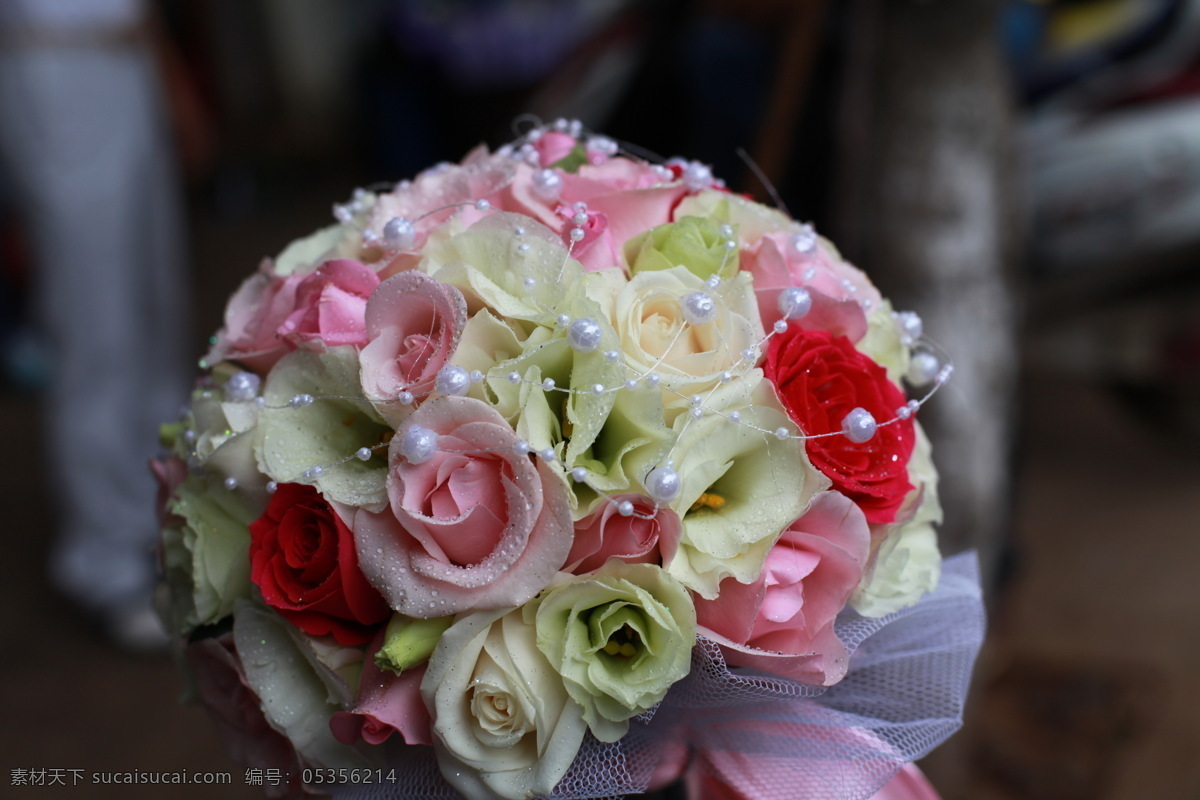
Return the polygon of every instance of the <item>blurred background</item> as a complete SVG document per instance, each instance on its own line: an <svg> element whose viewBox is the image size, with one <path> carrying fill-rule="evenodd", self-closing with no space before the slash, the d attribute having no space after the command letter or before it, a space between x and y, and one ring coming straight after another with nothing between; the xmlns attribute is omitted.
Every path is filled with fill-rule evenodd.
<svg viewBox="0 0 1200 800"><path fill-rule="evenodd" d="M331 219L331 207L362 185L399 180L484 142L498 147L524 118L570 118L657 156L685 155L706 162L733 187L813 222L901 308L915 309L955 361L956 376L926 412L947 504L942 551L979 550L992 617L964 729L922 764L946 800L1200 800L1200 457L1200 3L1192 0L844 0L147 0L7 0L0 8L0 138L7 150L0 178L0 502L9 515L0 592L0 796L160 797L157 787L17 786L18 771L42 770L46 785L77 770L231 770L232 788L178 787L180 797L256 797L198 707L179 705L182 682L170 660L114 646L110 630L56 589L47 572L57 531L71 512L54 491L61 461L105 472L105 446L78 448L55 420L54 375L75 356L52 321L75 278L43 262L48 244L79 244L75 275L102 272L88 227L125 188L93 190L57 223L30 193L20 134L34 141L57 128L29 132L32 97L51 98L65 85L102 98L58 66L84 54L142 58L152 79L140 89L150 137L129 158L160 148L168 157L159 196L122 219L142 238L175 222L161 215L179 197L182 256L155 269L173 274L185 367L204 352L228 296L262 259ZM78 160L93 167L108 158L97 131L128 119L115 105L80 115L81 101L65 94L57 113L84 144ZM49 62L41 87L21 85L22 59ZM143 352L101 351L106 375ZM110 379L70 390L88 399ZM149 510L154 490L148 476L139 486ZM82 513L107 514L103 496Z"/></svg>

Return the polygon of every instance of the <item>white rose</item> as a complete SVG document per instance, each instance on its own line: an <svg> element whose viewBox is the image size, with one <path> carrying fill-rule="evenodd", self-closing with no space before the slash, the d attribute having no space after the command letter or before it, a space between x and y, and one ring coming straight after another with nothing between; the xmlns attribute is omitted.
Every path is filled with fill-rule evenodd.
<svg viewBox="0 0 1200 800"><path fill-rule="evenodd" d="M429 662L420 690L431 715L435 737L435 750L443 777L469 800L530 798L550 793L569 768L579 750L586 728L582 707L571 700L560 677L537 647L534 628L524 622L521 610L484 612L462 616L443 634Z"/></svg>

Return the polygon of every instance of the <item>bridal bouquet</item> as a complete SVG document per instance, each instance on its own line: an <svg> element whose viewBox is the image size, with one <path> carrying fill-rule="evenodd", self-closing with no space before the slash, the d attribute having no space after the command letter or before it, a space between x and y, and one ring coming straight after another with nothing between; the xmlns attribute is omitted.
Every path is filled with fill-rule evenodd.
<svg viewBox="0 0 1200 800"><path fill-rule="evenodd" d="M865 798L955 729L981 627L977 586L966 561L941 562L936 543L937 477L918 411L951 372L911 312L896 312L867 279L809 226L731 192L702 164L675 159L659 165L624 156L615 142L561 121L380 191L361 190L333 211L337 223L297 241L263 263L231 298L186 415L162 433L171 455L159 460L165 607L196 696L207 705L237 757L263 774L269 795L332 794L357 797L586 798L636 793L684 778L696 796Z"/></svg>

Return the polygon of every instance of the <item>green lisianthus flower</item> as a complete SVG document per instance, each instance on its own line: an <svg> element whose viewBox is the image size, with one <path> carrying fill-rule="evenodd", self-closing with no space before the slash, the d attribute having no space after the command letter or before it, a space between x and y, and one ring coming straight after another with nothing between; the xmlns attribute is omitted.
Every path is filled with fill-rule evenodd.
<svg viewBox="0 0 1200 800"><path fill-rule="evenodd" d="M574 577L548 589L524 608L526 622L535 625L537 646L563 678L569 695L584 709L583 716L594 736L604 742L618 741L628 730L628 719L656 705L672 685L687 675L696 633L695 611L686 589L655 564L630 565L613 559L598 571L582 577Z"/></svg>
<svg viewBox="0 0 1200 800"><path fill-rule="evenodd" d="M583 294L583 266L569 256L559 237L543 225L523 215L494 212L464 231L443 241L432 240L424 247L420 270L463 291L472 312L484 305L503 319L551 326L556 315L575 298Z"/></svg>
<svg viewBox="0 0 1200 800"><path fill-rule="evenodd" d="M734 237L722 236L718 222L697 216L685 216L674 222L658 226L629 240L624 247L625 259L633 273L671 269L676 266L683 266L702 280L714 275L729 277L737 272L739 260L737 248L727 248L726 241L736 241L736 231Z"/></svg>
<svg viewBox="0 0 1200 800"><path fill-rule="evenodd" d="M915 488L913 494L919 503L911 518L891 528L878 548L863 580L850 598L849 605L862 616L882 617L916 604L925 594L936 588L940 577L941 557L937 542L936 526L942 522L942 511L938 494L938 475L932 460L932 446L918 423L915 427L916 441L908 467L909 477Z"/></svg>
<svg viewBox="0 0 1200 800"><path fill-rule="evenodd" d="M366 462L351 457L359 447L376 447L391 430L362 394L357 353L352 347L336 347L319 354L301 350L288 354L272 368L262 392L267 404L261 411L255 437L255 449L261 470L274 481L312 484L333 501L378 511L386 505L386 451ZM315 398L313 403L293 408L289 404L294 397L306 394ZM307 471L318 465L322 468L318 476Z"/></svg>
<svg viewBox="0 0 1200 800"><path fill-rule="evenodd" d="M167 525L162 533L164 576L169 599L167 616L173 633L185 635L198 626L214 624L232 613L236 602L251 595L250 564L247 555L250 543L248 524L254 517L254 512L244 507L234 494L225 490L216 478L190 476L178 488L168 509L176 519Z"/></svg>
<svg viewBox="0 0 1200 800"><path fill-rule="evenodd" d="M743 583L751 583L759 576L767 554L782 531L805 511L814 496L829 486L831 481L813 467L805 452L803 441L795 438L779 439L772 433L781 428L797 433L766 381L752 390L752 404L708 415L699 420L681 416L676 422L679 437L668 453L641 451L634 473L643 479L655 467L671 457L681 481L680 495L669 504L684 521L680 546L668 569L672 576L707 600L717 597L720 582L729 576ZM740 424L728 420L734 410L740 416Z"/></svg>
<svg viewBox="0 0 1200 800"><path fill-rule="evenodd" d="M867 332L861 340L855 343L855 347L886 369L889 379L898 384L908 371L911 360L911 351L903 342L893 312L893 307L889 301L883 300L867 317L868 327Z"/></svg>
<svg viewBox="0 0 1200 800"><path fill-rule="evenodd" d="M794 230L797 224L781 212L751 200L722 191L706 190L684 198L674 210L676 219L692 216L714 221L717 224L728 224L736 228L742 244L754 244L765 234Z"/></svg>

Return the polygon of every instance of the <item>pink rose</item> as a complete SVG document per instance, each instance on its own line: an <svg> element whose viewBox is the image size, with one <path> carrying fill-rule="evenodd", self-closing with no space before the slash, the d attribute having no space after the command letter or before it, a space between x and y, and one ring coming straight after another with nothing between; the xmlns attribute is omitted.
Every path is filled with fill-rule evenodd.
<svg viewBox="0 0 1200 800"><path fill-rule="evenodd" d="M281 277L274 274L268 261L264 263L259 272L245 280L226 305L224 325L217 335L217 340L206 357L208 363L213 364L226 359L236 361L256 372L264 373L290 349L278 334L278 330L295 309L295 295L302 276Z"/></svg>
<svg viewBox="0 0 1200 800"><path fill-rule="evenodd" d="M367 228L381 235L387 222L397 217L409 219L414 223L416 234L411 251L422 247L426 236L452 216L465 215L464 227L477 219L480 213L469 205L482 198L490 198L512 181L516 163L510 158L490 154L478 147L459 165L444 164L425 171L410 182L404 182L393 191L379 196L372 211Z"/></svg>
<svg viewBox="0 0 1200 800"><path fill-rule="evenodd" d="M381 631L368 649L368 657L364 659L358 699L352 712L334 712L330 721L330 729L336 739L345 745L352 745L360 739L372 745L381 744L397 731L408 745L432 745L433 741L430 715L420 695L420 685L426 670L425 664L405 670L399 675L390 670L378 668L372 655L382 646L385 631Z"/></svg>
<svg viewBox="0 0 1200 800"><path fill-rule="evenodd" d="M368 343L360 353L363 394L382 407L385 416L394 407L385 405L406 390L419 398L433 391L438 373L456 350L467 316L466 303L458 290L420 272L403 272L383 281L366 305L365 318Z"/></svg>
<svg viewBox="0 0 1200 800"><path fill-rule="evenodd" d="M721 584L719 597L713 600L696 599L697 619L705 634L726 647L726 661L807 682L830 686L846 675L847 652L833 631L833 622L862 578L869 551L870 536L866 519L856 504L836 491L824 491L815 497L807 512L785 530L768 555L759 580L747 586L729 578Z"/></svg>
<svg viewBox="0 0 1200 800"><path fill-rule="evenodd" d="M319 346L360 345L366 342L364 317L367 300L381 281L371 268L352 260L340 259L325 262L318 269L302 278L296 288L294 309L278 328L278 335L291 343L301 346L315 344Z"/></svg>
<svg viewBox="0 0 1200 800"><path fill-rule="evenodd" d="M463 397L439 396L417 408L390 444L387 486L391 512L375 513L358 510L353 522L362 571L396 611L419 618L439 617L468 610L518 607L540 592L565 561L574 535L565 487L549 466L517 451L519 439L504 418L485 402ZM422 436L436 444L436 450L412 446ZM427 457L406 458L404 450Z"/></svg>
<svg viewBox="0 0 1200 800"><path fill-rule="evenodd" d="M621 264L619 256L626 240L650 228L670 221L673 210L688 191L682 184L640 186L636 175L645 175L640 169L627 170L601 167L583 168L576 174L557 171L563 186L557 197L543 197L534 188L533 177L535 170L527 164L518 164L512 183L487 198L495 208L532 217L560 235L565 235L572 226L570 217L565 218L556 213L561 206L572 208L577 201L585 203L589 214L604 215L606 240L604 249L591 248L594 254L588 258L587 251L583 252L586 269L593 270ZM624 159L613 159L609 164L620 164ZM628 188L623 184L627 181L633 184Z"/></svg>
<svg viewBox="0 0 1200 800"><path fill-rule="evenodd" d="M547 131L532 144L538 155L539 164L543 167L547 167L560 161L568 156L573 151L577 144L576 138L564 133L552 131Z"/></svg>
<svg viewBox="0 0 1200 800"><path fill-rule="evenodd" d="M800 253L790 242L788 233L765 234L757 245L741 253L740 268L754 276L755 290L762 319L767 326L781 317L777 299L783 289L794 286L803 287L809 292L812 302L811 311L794 322L806 329L827 331L836 335L844 335L852 342L858 342L867 332L867 321L863 303L867 301L872 309L878 307L882 300L878 291L861 271L840 259L823 244L817 242L809 253Z"/></svg>
<svg viewBox="0 0 1200 800"><path fill-rule="evenodd" d="M298 798L310 795L300 782L301 769L305 765L287 737L275 730L264 716L258 697L249 686L233 642L233 634L227 634L217 638L203 639L189 644L183 654L194 677L200 701L205 707L231 756L237 763L261 769L278 769L284 775L292 776L290 781L264 787L268 798Z"/></svg>
<svg viewBox="0 0 1200 800"><path fill-rule="evenodd" d="M668 507L657 508L652 500L641 495L630 494L613 496L612 502L602 502L592 513L575 523L575 538L563 570L580 575L598 569L612 557L628 563L650 563L662 566L668 565L677 550L682 524L677 514ZM617 509L621 501L630 501L635 511L631 516L622 516Z"/></svg>

